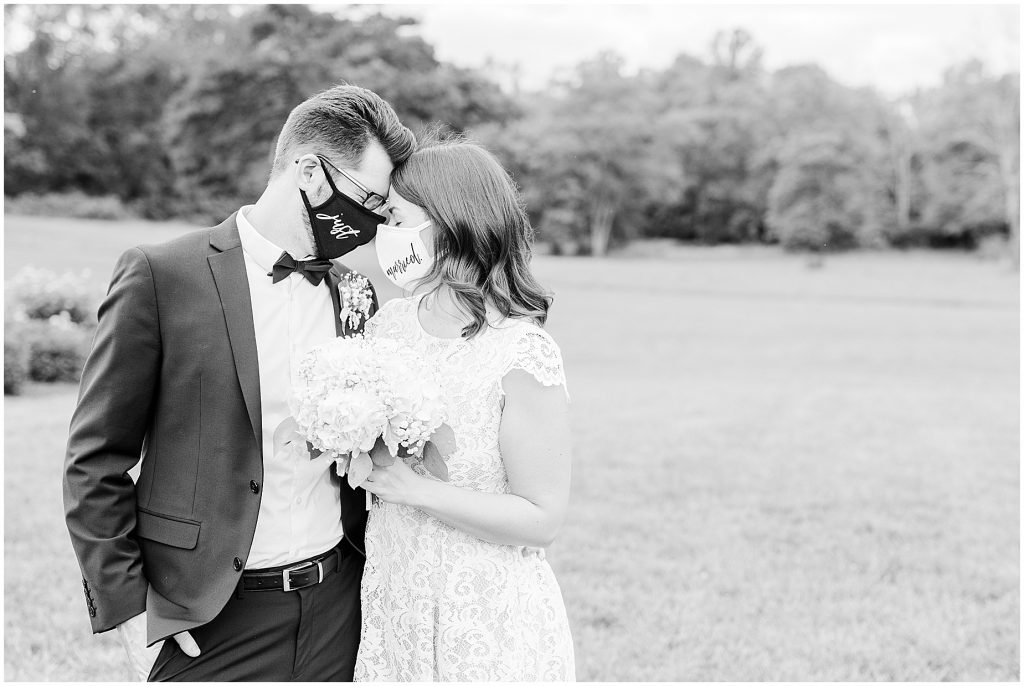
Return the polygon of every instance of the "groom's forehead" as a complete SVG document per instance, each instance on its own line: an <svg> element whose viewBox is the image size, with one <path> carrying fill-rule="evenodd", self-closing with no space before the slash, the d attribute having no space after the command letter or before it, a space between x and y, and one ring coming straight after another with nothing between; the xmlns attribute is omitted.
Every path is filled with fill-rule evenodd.
<svg viewBox="0 0 1024 686"><path fill-rule="evenodd" d="M390 176L393 170L393 164L383 147L375 140L371 140L365 149L357 169L361 176L371 184L371 189L382 195L386 194L390 186Z"/></svg>

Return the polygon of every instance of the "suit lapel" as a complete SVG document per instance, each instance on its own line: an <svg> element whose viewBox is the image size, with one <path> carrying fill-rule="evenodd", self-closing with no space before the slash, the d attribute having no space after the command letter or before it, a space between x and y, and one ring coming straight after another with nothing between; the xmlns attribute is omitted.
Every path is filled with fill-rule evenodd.
<svg viewBox="0 0 1024 686"><path fill-rule="evenodd" d="M341 320L341 304L339 288L340 277L336 272L336 266L327 275L325 281L330 289L333 307L336 336L343 336L345 332L345 327Z"/></svg>
<svg viewBox="0 0 1024 686"><path fill-rule="evenodd" d="M365 491L361 488L351 489L346 478L341 477L341 511L340 515L345 539L361 554L365 557L363 538L363 533L367 516L364 505L365 501ZM341 321L341 299L338 286L341 278L337 264L325 277L325 282L330 289L333 308L336 336L345 336L347 324Z"/></svg>
<svg viewBox="0 0 1024 686"><path fill-rule="evenodd" d="M215 251L208 259L223 310L237 375L254 433L262 455L262 422L258 358L251 299L245 263L234 214L229 219L211 231L211 245Z"/></svg>

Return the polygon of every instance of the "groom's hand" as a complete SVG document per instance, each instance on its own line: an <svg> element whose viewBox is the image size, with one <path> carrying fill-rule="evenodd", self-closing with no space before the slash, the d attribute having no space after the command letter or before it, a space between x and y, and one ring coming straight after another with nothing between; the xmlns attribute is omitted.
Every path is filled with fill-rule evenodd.
<svg viewBox="0 0 1024 686"><path fill-rule="evenodd" d="M146 613L144 612L117 626L117 630L127 653L130 665L140 680L144 681L148 680L149 675L162 647L162 642L155 644L151 647L146 647ZM198 657L200 653L199 647L187 630L172 637L184 653L190 657Z"/></svg>

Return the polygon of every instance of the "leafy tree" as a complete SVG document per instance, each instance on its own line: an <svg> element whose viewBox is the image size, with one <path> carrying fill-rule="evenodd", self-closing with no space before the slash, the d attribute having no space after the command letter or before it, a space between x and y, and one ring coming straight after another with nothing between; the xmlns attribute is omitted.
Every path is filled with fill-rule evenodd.
<svg viewBox="0 0 1024 686"><path fill-rule="evenodd" d="M88 77L83 78L88 72L91 54L87 39L91 32L87 10L67 6L45 6L27 14L33 39L17 54L5 54L4 67L5 112L19 122L17 135L5 129L5 180L5 194L17 193L29 188L57 191L73 188L102 189L103 167L97 147L88 127ZM17 7L5 6L5 20L12 21L20 14Z"/></svg>
<svg viewBox="0 0 1024 686"><path fill-rule="evenodd" d="M686 192L681 204L661 206L676 215L674 225L662 212L660 232L690 237L703 242L743 241L760 238L768 184L758 171L761 149L772 133L766 126L765 110L769 107L761 62L761 50L744 30L717 33L711 47L712 59L709 65L689 56L680 56L669 68L652 79L650 87L663 94L666 124L671 136L666 142L679 152L681 164L686 171Z"/></svg>
<svg viewBox="0 0 1024 686"><path fill-rule="evenodd" d="M863 159L871 153L859 147L855 141L841 135L829 132L799 134L793 137L781 151L780 158L781 164L770 191L767 224L783 246L789 249L822 252L873 244L881 234L878 207L879 189Z"/></svg>
<svg viewBox="0 0 1024 686"><path fill-rule="evenodd" d="M560 235L570 236L592 255L604 255L613 239L627 240L642 209L654 198L671 201L682 188L683 176L676 153L664 143L670 133L663 118L652 117L651 93L638 78L621 75L622 59L609 52L580 65L569 81L558 84L559 94L546 101L537 101L525 109L531 114L508 126L479 130L478 135L486 140L520 176L520 182L528 188L527 199L542 222L551 221Z"/></svg>
<svg viewBox="0 0 1024 686"><path fill-rule="evenodd" d="M766 110L771 120L769 141L762 150L761 164L772 176L765 219L771 234L789 248L820 251L856 247L880 247L897 220L895 167L886 141L891 125L888 106L871 89L852 89L838 84L816 65L799 65L779 70L772 75L769 93L772 106Z"/></svg>
<svg viewBox="0 0 1024 686"><path fill-rule="evenodd" d="M1011 237L1011 256L1019 267L1020 105L1019 74L1008 74L998 78L987 73L980 62L972 61L947 71L942 86L920 95L915 103L924 138L929 143L922 152L924 160L922 180L927 190L923 221L947 233L956 233L1003 224Z"/></svg>

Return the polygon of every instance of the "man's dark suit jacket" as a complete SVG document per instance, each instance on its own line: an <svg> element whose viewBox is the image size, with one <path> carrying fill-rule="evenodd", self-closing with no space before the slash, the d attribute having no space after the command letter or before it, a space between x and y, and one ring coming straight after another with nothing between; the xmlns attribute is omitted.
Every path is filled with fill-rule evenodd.
<svg viewBox="0 0 1024 686"><path fill-rule="evenodd" d="M130 249L119 258L107 296L101 306L94 344L83 373L78 404L71 423L64 478L66 520L81 568L93 632L103 632L147 610L149 644L208 622L220 612L235 589L250 550L260 504L263 475L261 406L256 343L248 280L234 215L216 228L195 232L163 244ZM362 553L366 517L364 492L335 477L342 492L342 518L346 540ZM339 335L338 272L328 274ZM137 485L126 473L143 458Z"/></svg>

